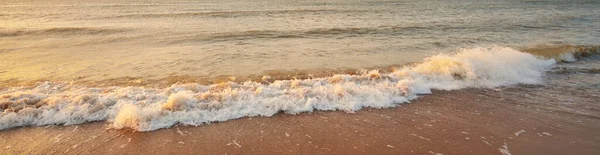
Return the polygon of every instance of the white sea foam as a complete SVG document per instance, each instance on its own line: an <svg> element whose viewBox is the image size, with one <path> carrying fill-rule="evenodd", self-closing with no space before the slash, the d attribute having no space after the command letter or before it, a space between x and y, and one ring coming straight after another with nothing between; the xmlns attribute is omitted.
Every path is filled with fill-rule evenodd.
<svg viewBox="0 0 600 155"><path fill-rule="evenodd" d="M426 58L422 63L402 68L390 73L381 73L373 71L359 75L350 75L342 74L324 78L296 80L281 80L266 84L254 82L234 83L225 83L210 85L188 84L180 84L165 88L123 87L108 87L92 88L61 83L42 83L33 88L14 87L1 91L0 106L4 111L0 116L0 129L31 125L42 125L57 124L70 125L93 121L108 121L111 128L130 128L140 131L149 131L172 126L176 124L197 125L213 122L219 122L243 117L264 116L271 116L279 112L294 114L318 110L327 111L342 110L348 112L354 112L366 107L377 108L385 108L394 107L402 103L406 103L420 94L430 94L432 89L453 90L471 87L479 87L488 88L522 83L529 84L539 83L543 74L556 61L540 59L530 54L520 52L510 48L500 47L464 49L455 54L449 55L442 54Z"/></svg>
<svg viewBox="0 0 600 155"><path fill-rule="evenodd" d="M567 52L560 54L560 55L558 59L562 61L569 62L573 62L577 61L577 60L574 55L574 52Z"/></svg>

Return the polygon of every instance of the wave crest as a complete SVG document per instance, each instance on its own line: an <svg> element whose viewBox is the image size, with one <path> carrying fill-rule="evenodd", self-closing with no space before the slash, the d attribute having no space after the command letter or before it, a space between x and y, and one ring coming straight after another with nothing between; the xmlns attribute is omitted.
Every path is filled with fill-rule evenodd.
<svg viewBox="0 0 600 155"><path fill-rule="evenodd" d="M0 129L4 129L21 126L59 124L69 125L92 121L109 121L111 129L130 128L140 131L150 131L179 124L196 126L212 122L220 122L243 117L270 116L282 112L293 114L317 110L330 111L340 110L350 112L354 112L363 108L388 108L409 102L420 94L429 94L432 89L453 90L471 87L496 87L522 83L529 84L539 83L544 72L554 64L555 60L540 59L533 55L504 47L480 48L464 49L455 54L437 55L426 59L421 63L404 67L389 73L381 73L376 70L357 75L339 74L329 77L309 79L278 80L271 82L253 82L235 83L231 82L209 85L201 85L196 83L178 84L165 88L123 87L116 86L92 88L61 83L44 83L31 88L15 87L0 91L0 104L3 112L0 116Z"/></svg>

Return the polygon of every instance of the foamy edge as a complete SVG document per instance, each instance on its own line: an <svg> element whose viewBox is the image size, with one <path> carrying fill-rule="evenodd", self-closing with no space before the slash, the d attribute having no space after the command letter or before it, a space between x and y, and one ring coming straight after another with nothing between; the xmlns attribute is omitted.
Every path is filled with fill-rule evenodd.
<svg viewBox="0 0 600 155"><path fill-rule="evenodd" d="M432 89L445 90L454 90L466 88L486 88L519 84L536 84L540 82L543 75L556 61L552 59L547 60L509 48L497 47L464 49L452 55L442 54L426 58L422 63L402 68L390 73L381 74L376 70L357 75L338 74L331 77L299 80L281 80L266 84L255 82L233 83L231 82L211 85L189 84L179 84L166 88L122 87L117 86L92 88L61 83L44 83L32 88L15 87L0 91L0 108L4 110L0 117L0 130L22 126L59 125L71 125L94 121L107 121L112 129L130 128L140 131L150 131L179 124L195 126L213 122L220 122L245 117L263 116L267 117L282 112L293 114L316 111L338 111L354 112L364 108L388 108L409 102L420 94L430 94Z"/></svg>

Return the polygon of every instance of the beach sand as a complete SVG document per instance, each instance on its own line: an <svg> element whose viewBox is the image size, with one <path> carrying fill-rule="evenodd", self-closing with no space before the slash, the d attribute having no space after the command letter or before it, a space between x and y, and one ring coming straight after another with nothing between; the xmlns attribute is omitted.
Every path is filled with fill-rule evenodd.
<svg viewBox="0 0 600 155"><path fill-rule="evenodd" d="M320 111L295 115L279 114L269 118L263 117L244 118L225 122L198 126L180 126L149 132L138 132L126 129L122 130L106 129L106 122L99 122L70 126L55 126L27 127L11 129L0 132L1 154L600 154L600 114L598 73L573 73L565 69L551 73L543 85L523 85L490 89L469 89L454 91L436 91L431 95L423 96L409 104L403 104L396 108L382 109L367 109L354 113Z"/></svg>

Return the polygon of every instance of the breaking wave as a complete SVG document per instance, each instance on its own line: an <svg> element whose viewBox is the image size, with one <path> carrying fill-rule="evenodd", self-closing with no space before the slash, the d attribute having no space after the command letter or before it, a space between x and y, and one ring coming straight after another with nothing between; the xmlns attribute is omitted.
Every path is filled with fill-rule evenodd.
<svg viewBox="0 0 600 155"><path fill-rule="evenodd" d="M282 112L293 114L317 110L354 112L364 108L387 108L410 102L421 94L430 94L432 89L443 90L453 90L465 88L486 88L519 84L535 84L540 83L544 72L557 62L553 59L544 59L531 54L504 47L462 49L454 54L441 54L426 58L420 63L403 67L388 73L381 73L376 70L355 75L339 74L324 78L281 80L271 81L268 76L263 77L263 82L249 82L237 83L230 82L208 85L201 85L196 83L176 84L166 88L124 87L119 86L103 87L91 87L72 85L65 83L44 82L33 87L11 87L0 91L0 109L4 111L0 116L0 130L21 126L60 125L71 125L94 121L107 121L110 127L115 129L130 128L139 131L151 131L179 124L195 126L213 122L220 122L245 117L263 116L267 117Z"/></svg>

